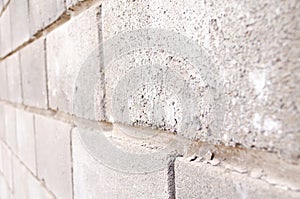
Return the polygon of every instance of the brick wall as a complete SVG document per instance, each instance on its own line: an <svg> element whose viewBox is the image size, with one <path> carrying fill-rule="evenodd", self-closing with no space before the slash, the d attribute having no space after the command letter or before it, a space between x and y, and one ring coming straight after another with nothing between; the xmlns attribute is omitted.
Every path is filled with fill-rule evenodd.
<svg viewBox="0 0 300 199"><path fill-rule="evenodd" d="M60 199L113 198L300 198L300 49L300 1L223 1L157 0L153 1L63 0L50 1L38 0L0 0L0 199L31 199L54 198Z"/></svg>

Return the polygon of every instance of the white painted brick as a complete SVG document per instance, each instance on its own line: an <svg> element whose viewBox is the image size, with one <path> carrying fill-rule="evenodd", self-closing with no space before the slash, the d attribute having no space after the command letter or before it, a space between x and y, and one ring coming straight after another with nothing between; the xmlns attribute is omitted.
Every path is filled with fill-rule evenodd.
<svg viewBox="0 0 300 199"><path fill-rule="evenodd" d="M6 140L7 144L11 147L14 152L17 153L18 149L17 148L17 142L16 125L16 111L14 107L10 106L6 106L4 107L5 117L5 132Z"/></svg>
<svg viewBox="0 0 300 199"><path fill-rule="evenodd" d="M176 194L176 198L222 198L226 199L237 198L266 198L270 199L281 198L300 198L300 192L293 192L278 188L263 181L258 179L254 179L249 177L245 174L239 174L234 172L230 172L223 169L219 167L215 167L209 164L201 163L192 163L187 160L183 158L178 158L175 162L175 176Z"/></svg>
<svg viewBox="0 0 300 199"><path fill-rule="evenodd" d="M21 50L20 55L20 60L22 75L23 97L24 104L36 107L43 108L47 108L47 100L46 81L45 62L45 58L44 37L34 42Z"/></svg>
<svg viewBox="0 0 300 199"><path fill-rule="evenodd" d="M74 104L74 94L75 92L85 96L85 100L80 104L84 106L79 109L80 113L76 113L81 117L94 119L94 115L90 114L90 107L84 107L85 104L94 100L94 92L97 90L93 87L96 80L100 77L99 72L100 61L99 59L98 18L97 16L100 11L99 4L90 8L74 18L48 35L47 39L47 62L49 93L49 106L54 109L57 109L64 112L73 113L75 112L73 108ZM76 83L80 82L86 84L86 88L76 87ZM92 72L87 72L83 70L92 67ZM78 77L80 72L82 74L83 80ZM94 109L94 104L91 108Z"/></svg>
<svg viewBox="0 0 300 199"><path fill-rule="evenodd" d="M35 115L36 135L37 161L38 177L43 180L44 180L47 187L60 199L72 199L71 171L71 167L70 134L71 128L70 124L65 123L42 116Z"/></svg>
<svg viewBox="0 0 300 199"><path fill-rule="evenodd" d="M13 189L13 181L12 176L13 178L12 161L12 154L10 150L5 146L3 145L2 149L3 165L3 172L5 180L8 185L9 188L12 189Z"/></svg>
<svg viewBox="0 0 300 199"><path fill-rule="evenodd" d="M68 8L75 5L76 4L85 1L83 0L66 0L66 4L67 8Z"/></svg>
<svg viewBox="0 0 300 199"><path fill-rule="evenodd" d="M0 57L2 57L9 53L11 50L11 33L10 20L9 5L2 15L0 19L0 44L1 42L0 51Z"/></svg>
<svg viewBox="0 0 300 199"><path fill-rule="evenodd" d="M36 175L36 168L35 141L34 122L34 118L33 114L22 110L17 110L16 113L17 133L18 154L19 157L31 171L32 172Z"/></svg>
<svg viewBox="0 0 300 199"><path fill-rule="evenodd" d="M89 153L86 145L82 143L82 139L80 137L77 127L72 133L73 158L74 186L74 199L79 199L83 198L90 199L97 199L100 195L102 199L117 198L164 198L168 198L167 183L167 168L146 174L135 174L123 172L113 169L108 166L104 166L101 160L97 160L94 156ZM101 147L99 147L99 153L103 152ZM86 133L101 133L103 132L88 132Z"/></svg>
<svg viewBox="0 0 300 199"><path fill-rule="evenodd" d="M0 62L0 91L1 89L0 95L0 99L7 99L8 97L7 79L6 65L6 61L4 60Z"/></svg>
<svg viewBox="0 0 300 199"><path fill-rule="evenodd" d="M14 173L13 177L14 181L14 197L20 199L46 199L55 198L50 194L48 192L38 180L33 176L31 174L16 158L13 158L13 165Z"/></svg>
<svg viewBox="0 0 300 199"><path fill-rule="evenodd" d="M31 0L29 1L30 31L31 35L33 35L38 31L46 27L59 18L59 16L63 13L65 9L64 4L64 0L49 1L39 0Z"/></svg>
<svg viewBox="0 0 300 199"><path fill-rule="evenodd" d="M2 104L0 104L0 139L5 142L6 138L5 121L5 106Z"/></svg>
<svg viewBox="0 0 300 199"><path fill-rule="evenodd" d="M12 49L15 49L29 39L29 20L28 5L28 1L26 0L12 0L10 1L10 5L11 33L11 41Z"/></svg>
<svg viewBox="0 0 300 199"><path fill-rule="evenodd" d="M21 79L20 66L19 57L19 53L15 53L7 58L6 63L7 77L8 93L8 97L10 101L18 103L22 103L22 94Z"/></svg>

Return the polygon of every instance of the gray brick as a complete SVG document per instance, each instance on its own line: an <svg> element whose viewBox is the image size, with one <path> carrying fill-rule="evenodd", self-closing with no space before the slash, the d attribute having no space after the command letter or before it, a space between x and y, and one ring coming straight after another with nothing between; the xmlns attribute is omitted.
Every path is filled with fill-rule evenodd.
<svg viewBox="0 0 300 199"><path fill-rule="evenodd" d="M11 50L11 33L10 20L10 16L9 5L2 15L0 19L0 44L1 42L0 51L0 57L3 57L8 54Z"/></svg>
<svg viewBox="0 0 300 199"><path fill-rule="evenodd" d="M19 57L19 53L14 53L13 55L9 56L6 60L7 79L8 91L8 98L11 102L22 103L22 92L21 79L20 66Z"/></svg>
<svg viewBox="0 0 300 199"><path fill-rule="evenodd" d="M167 183L167 168L157 171L144 174L135 174L117 170L112 166L104 165L101 160L97 159L94 155L89 152L89 146L82 142L82 139L79 134L79 130L75 128L72 133L73 158L74 192L74 199L88 198L91 199L99 198L100 194L102 199L117 198L168 198ZM97 134L104 132L92 131L87 133ZM104 152L100 145L98 151L100 153Z"/></svg>
<svg viewBox="0 0 300 199"><path fill-rule="evenodd" d="M73 18L62 26L49 34L46 39L47 51L47 66L48 74L49 96L49 106L54 109L69 113L76 113L78 116L90 119L94 119L96 116L91 113L94 108L94 93L97 91L95 86L99 77L100 65L99 51L98 24L97 15L100 11L99 5L95 5L79 15ZM75 93L83 96L84 100L80 101L79 104L80 108L76 109L74 97ZM84 71L87 69L92 69L88 71ZM77 86L80 82L81 86ZM83 89L82 85L86 86ZM92 106L85 106L90 104Z"/></svg>
<svg viewBox="0 0 300 199"><path fill-rule="evenodd" d="M176 194L176 198L222 198L226 199L233 198L279 198L299 198L300 194L296 192L293 192L278 188L263 181L258 179L254 179L249 177L245 174L240 174L233 172L229 171L219 167L215 167L209 164L194 162L192 163L187 160L183 158L178 158L175 163L175 174Z"/></svg>
<svg viewBox="0 0 300 199"><path fill-rule="evenodd" d="M47 108L47 95L46 86L45 57L45 53L44 38L41 38L24 48L20 53L20 60L22 75L23 97L24 104L31 106L42 108Z"/></svg>
<svg viewBox="0 0 300 199"><path fill-rule="evenodd" d="M5 132L6 142L11 148L16 154L18 150L18 149L16 129L16 110L14 107L10 106L6 106L4 107L5 119Z"/></svg>
<svg viewBox="0 0 300 199"><path fill-rule="evenodd" d="M72 199L71 171L71 167L70 134L71 128L70 124L68 124L42 116L35 115L36 137L37 163L38 175L39 179L43 180L48 188L56 195L58 199Z"/></svg>
<svg viewBox="0 0 300 199"><path fill-rule="evenodd" d="M11 33L11 41L12 49L15 49L29 39L29 20L28 5L28 1L26 0L12 0L10 1L10 5Z"/></svg>
<svg viewBox="0 0 300 199"><path fill-rule="evenodd" d="M59 16L63 13L65 9L63 0L51 1L50 2L42 0L31 0L29 1L30 31L31 35L33 35L38 31L46 27L59 18Z"/></svg>
<svg viewBox="0 0 300 199"><path fill-rule="evenodd" d="M6 61L4 60L0 62L0 91L1 89L0 95L0 99L2 99L6 100L8 97L7 79L6 65Z"/></svg>
<svg viewBox="0 0 300 199"><path fill-rule="evenodd" d="M33 114L22 110L17 110L16 112L17 134L18 154L19 157L31 171L35 174L36 174L36 162L35 141L34 122L34 118Z"/></svg>

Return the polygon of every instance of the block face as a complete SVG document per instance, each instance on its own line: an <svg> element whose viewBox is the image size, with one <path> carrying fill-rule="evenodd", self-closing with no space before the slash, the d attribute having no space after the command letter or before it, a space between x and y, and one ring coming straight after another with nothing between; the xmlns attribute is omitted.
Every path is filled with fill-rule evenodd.
<svg viewBox="0 0 300 199"><path fill-rule="evenodd" d="M70 134L71 126L68 124L42 116L36 115L35 117L36 139L37 159L37 163L38 175L39 179L44 180L46 185L58 198L65 199L72 199L71 170L71 162L70 139Z"/></svg>
<svg viewBox="0 0 300 199"><path fill-rule="evenodd" d="M28 5L28 1L26 0L12 0L10 3L10 9L11 29L11 41L12 49L15 49L29 39L29 20Z"/></svg>
<svg viewBox="0 0 300 199"><path fill-rule="evenodd" d="M24 48L20 53L20 60L22 75L23 97L24 104L31 106L42 108L47 108L47 97L46 82L45 49L44 42L46 41L42 38Z"/></svg>
<svg viewBox="0 0 300 199"><path fill-rule="evenodd" d="M265 2L244 2L241 7L236 1L228 1L225 6L222 2L180 1L173 0L166 2L162 0L146 2L132 2L112 1L104 0L102 8L102 32L104 44L111 43L109 47L104 46L103 52L113 57L105 65L107 116L110 120L133 125L150 126L177 132L185 137L212 143L217 143L221 142L230 145L240 144L245 147L266 148L271 151L275 151L296 159L299 155L299 123L300 115L291 104L299 104L299 93L297 88L300 81L298 73L299 69L296 61L300 51L296 44L299 38L296 30L299 23L299 18L296 13L299 8L298 4L294 2L277 2L273 4ZM270 20L261 21L264 16ZM273 12L275 8L281 8L277 12ZM199 51L191 51L196 46ZM183 44L185 38L190 39ZM266 6L263 10L259 8ZM286 80L286 84L281 83Z"/></svg>
<svg viewBox="0 0 300 199"><path fill-rule="evenodd" d="M13 181L12 176L13 178L12 161L12 154L10 150L5 146L2 149L3 165L3 174L6 182L10 190L11 189L12 191L13 185Z"/></svg>
<svg viewBox="0 0 300 199"><path fill-rule="evenodd" d="M33 173L36 174L36 162L35 141L34 122L34 118L33 114L22 110L18 110L16 111L17 131L17 137L18 143L17 141L18 147L18 156Z"/></svg>
<svg viewBox="0 0 300 199"><path fill-rule="evenodd" d="M8 95L9 100L13 102L20 103L22 103L22 94L21 79L20 66L19 57L19 53L16 53L7 58L6 66L7 74Z"/></svg>
<svg viewBox="0 0 300 199"><path fill-rule="evenodd" d="M46 27L59 18L59 16L63 13L65 9L64 2L63 0L59 0L47 2L42 0L30 0L29 2L30 30L30 34L33 35L40 30Z"/></svg>
<svg viewBox="0 0 300 199"><path fill-rule="evenodd" d="M249 177L245 174L240 174L232 172L227 171L222 168L203 163L192 163L183 158L178 158L175 163L175 176L176 194L176 198L238 198L299 198L299 192L294 192L285 190L272 185L265 182L261 180L255 179Z"/></svg>
<svg viewBox="0 0 300 199"><path fill-rule="evenodd" d="M3 176L0 176L0 198L10 199L10 192L9 187L8 187L6 182Z"/></svg>
<svg viewBox="0 0 300 199"><path fill-rule="evenodd" d="M13 160L14 176L13 174L14 182L14 197L16 198L33 199L37 199L39 198L44 199L48 199L53 198L36 178L30 174L28 170L22 165L20 163L15 157Z"/></svg>
<svg viewBox="0 0 300 199"><path fill-rule="evenodd" d="M6 128L5 124L6 126L5 121L6 123L5 118L5 106L2 104L0 104L0 137L1 141L5 142L6 138Z"/></svg>
<svg viewBox="0 0 300 199"><path fill-rule="evenodd" d="M87 198L91 199L98 198L101 194L101 198L168 198L167 183L167 167L163 170L158 171L146 174L133 174L119 171L103 165L100 160L95 159L87 150L87 146L84 145L80 137L78 129L77 128L72 131L73 161L74 195L74 199ZM98 150L102 150L100 146Z"/></svg>
<svg viewBox="0 0 300 199"><path fill-rule="evenodd" d="M0 41L1 45L0 50L0 57L3 57L11 51L11 33L10 20L10 16L9 5L2 15L0 19Z"/></svg>
<svg viewBox="0 0 300 199"><path fill-rule="evenodd" d="M92 113L94 108L94 94L96 90L95 86L100 76L99 74L100 70L98 27L98 22L97 15L100 11L99 4L90 8L81 14L75 17L65 24L57 29L47 36L46 40L47 50L47 64L48 76L49 98L49 106L54 109L69 113L74 113L79 116L90 119L95 119L95 114ZM84 100L76 103L74 97L75 93L83 96ZM91 104L91 106L86 106L86 104ZM85 86L84 89L81 85ZM75 108L79 106L81 108Z"/></svg>
<svg viewBox="0 0 300 199"><path fill-rule="evenodd" d="M17 153L18 149L16 127L16 111L14 107L9 106L5 106L4 108L5 116L5 132L6 140L7 144L11 147L14 152Z"/></svg>
<svg viewBox="0 0 300 199"><path fill-rule="evenodd" d="M0 62L0 91L1 89L0 95L0 99L4 99L4 100L8 98L8 95L7 80L6 63L6 61L4 60Z"/></svg>

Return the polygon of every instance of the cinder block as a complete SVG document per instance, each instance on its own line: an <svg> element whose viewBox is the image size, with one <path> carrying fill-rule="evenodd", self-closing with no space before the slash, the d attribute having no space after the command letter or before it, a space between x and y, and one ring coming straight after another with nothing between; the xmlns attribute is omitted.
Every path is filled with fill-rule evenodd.
<svg viewBox="0 0 300 199"><path fill-rule="evenodd" d="M97 91L99 94L100 102L102 98L101 90L96 88L96 85L100 84L100 75L99 38L98 15L100 11L99 5L95 5L55 30L47 36L46 40L47 50L47 65L48 75L49 97L49 106L54 109L69 113L74 113L79 116L90 119L95 119L95 115L93 112L97 104L94 100ZM80 99L76 101L75 95L80 95ZM102 112L101 106L97 111ZM101 113L99 117L101 120Z"/></svg>
<svg viewBox="0 0 300 199"><path fill-rule="evenodd" d="M30 0L29 3L29 9L30 29L30 34L33 35L40 30L46 27L59 18L59 16L63 13L65 9L64 0L60 0L47 2L42 0Z"/></svg>
<svg viewBox="0 0 300 199"><path fill-rule="evenodd" d="M8 100L6 99L8 99L8 95L7 80L6 63L6 61L4 60L0 62L0 91L1 89L0 95L0 99Z"/></svg>
<svg viewBox="0 0 300 199"><path fill-rule="evenodd" d="M238 144L248 148L266 148L271 151L279 151L288 158L299 159L299 142L300 138L298 133L300 114L295 107L299 105L299 91L298 87L300 80L297 63L300 51L297 44L299 32L297 26L299 19L297 12L299 5L295 2L289 1L272 3L248 1L241 4L234 1L228 1L225 6L222 2L208 1L180 1L172 0L167 2L163 0L145 2L139 1L122 2L105 0L102 5L102 31L104 47L103 51L109 59L105 64L105 70L107 117L112 121L134 125L149 126L174 131L186 137L212 143L223 143L227 145L233 145Z"/></svg>
<svg viewBox="0 0 300 199"><path fill-rule="evenodd" d="M47 101L46 78L45 54L45 48L44 43L45 41L43 37L21 50L20 55L20 61L22 74L23 100L24 104L31 106L42 108L47 108Z"/></svg>
<svg viewBox="0 0 300 199"><path fill-rule="evenodd" d="M7 79L8 91L8 99L13 102L18 103L22 103L22 94L21 79L20 66L19 57L19 53L14 53L13 55L9 56L6 60Z"/></svg>
<svg viewBox="0 0 300 199"><path fill-rule="evenodd" d="M11 22L10 20L11 26L11 43L12 49L15 49L29 39L29 20L28 5L28 1L26 0L14 0L10 1L10 16Z"/></svg>
<svg viewBox="0 0 300 199"><path fill-rule="evenodd" d="M3 152L2 147L2 141L0 141L0 174L4 175L3 174L3 153L2 150Z"/></svg>
<svg viewBox="0 0 300 199"><path fill-rule="evenodd" d="M19 157L31 171L32 172L36 175L36 162L35 141L34 122L34 118L33 114L22 110L17 110L16 113L17 134L18 154Z"/></svg>
<svg viewBox="0 0 300 199"><path fill-rule="evenodd" d="M5 120L5 132L6 142L11 148L16 154L18 150L16 127L16 110L14 107L10 106L4 106Z"/></svg>
<svg viewBox="0 0 300 199"><path fill-rule="evenodd" d="M175 162L175 176L176 194L176 198L222 198L226 199L233 198L268 198L273 199L278 198L299 198L299 192L294 192L282 189L267 183L262 180L251 178L245 174L240 174L233 172L227 171L222 168L210 165L205 163L195 162L192 163L183 158L178 158Z"/></svg>
<svg viewBox="0 0 300 199"><path fill-rule="evenodd" d="M100 197L104 199L115 198L169 198L167 184L167 168L157 171L136 174L124 171L120 171L113 166L115 165L106 165L89 152L89 146L82 142L82 138L80 136L80 132L77 128L72 131L72 139L74 187L74 198L79 199L83 198L90 199L95 199ZM100 145L97 153L109 154L109 152L104 152ZM85 132L95 134L104 132L93 131Z"/></svg>
<svg viewBox="0 0 300 199"><path fill-rule="evenodd" d="M3 199L1 198L6 199L11 199L11 192L3 176L1 174L0 177L0 198Z"/></svg>
<svg viewBox="0 0 300 199"><path fill-rule="evenodd" d="M11 189L12 191L13 187L13 178L12 161L12 154L10 150L9 150L4 144L2 148L3 166L3 174L6 182L10 190Z"/></svg>
<svg viewBox="0 0 300 199"><path fill-rule="evenodd" d="M48 192L38 180L33 176L31 174L24 166L20 164L19 160L15 158L13 158L13 167L14 173L13 177L14 181L14 196L15 198L30 199L46 199L55 198L50 194Z"/></svg>
<svg viewBox="0 0 300 199"><path fill-rule="evenodd" d="M2 15L0 19L0 44L1 42L0 51L0 57L3 57L8 54L11 50L11 33L10 20L10 16L9 5Z"/></svg>
<svg viewBox="0 0 300 199"><path fill-rule="evenodd" d="M69 124L42 116L37 115L35 116L36 138L37 160L38 178L45 181L45 185L60 199L72 199L71 167L71 158L70 137L71 125Z"/></svg>
<svg viewBox="0 0 300 199"><path fill-rule="evenodd" d="M3 104L0 104L0 137L1 141L5 142L6 138L6 132L5 128L6 130L5 125L6 127L5 122L5 108Z"/></svg>

